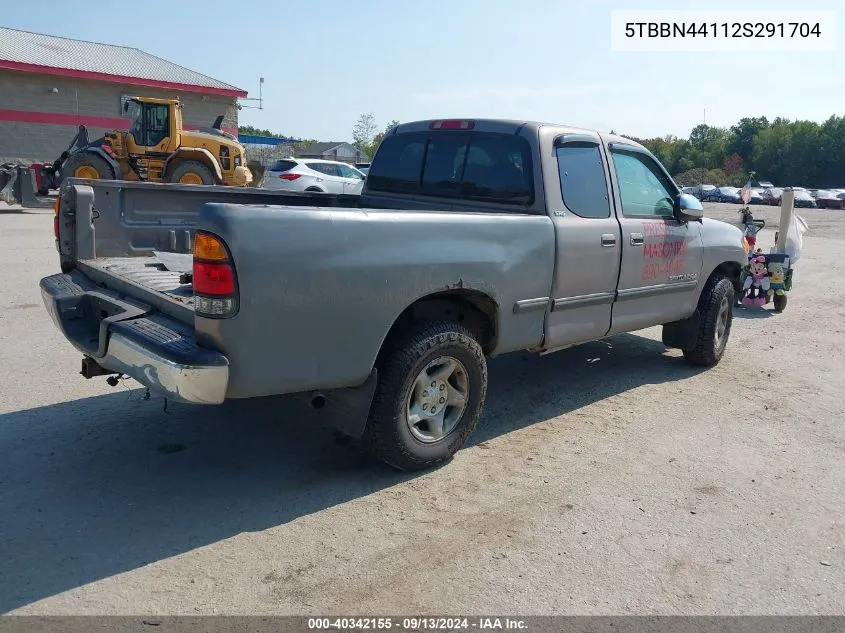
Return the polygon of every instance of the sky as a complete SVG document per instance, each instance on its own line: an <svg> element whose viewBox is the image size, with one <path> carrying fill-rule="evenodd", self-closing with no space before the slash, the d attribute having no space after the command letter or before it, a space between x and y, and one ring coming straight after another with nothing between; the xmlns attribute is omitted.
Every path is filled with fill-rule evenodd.
<svg viewBox="0 0 845 633"><path fill-rule="evenodd" d="M765 0L708 0L707 5L689 0L367 0L356 1L254 0L247 2L138 0L133 2L89 0L84 11L76 1L28 0L0 17L0 25L48 34L136 47L244 89L257 98L260 77L264 77L263 110L243 108L239 122L299 138L350 141L353 124L361 113L373 113L380 127L394 119L401 121L435 118L511 118L546 121L642 137L673 135L684 137L700 122L727 127L747 115L823 121L833 114L845 115L845 2L837 0ZM616 9L838 9L836 52L704 53L611 52L610 48L610 11Z"/></svg>

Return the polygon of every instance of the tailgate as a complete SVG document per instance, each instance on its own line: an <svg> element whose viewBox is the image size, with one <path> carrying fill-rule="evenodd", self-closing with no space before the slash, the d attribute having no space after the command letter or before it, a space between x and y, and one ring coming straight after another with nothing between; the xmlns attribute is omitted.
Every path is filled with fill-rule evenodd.
<svg viewBox="0 0 845 633"><path fill-rule="evenodd" d="M210 404L220 403L225 399L228 382L228 360L223 354L197 345L193 327L157 311L152 306L96 285L80 271L58 274L43 278L40 285L45 306L55 325L77 349L110 373L126 374L158 393L183 402Z"/></svg>

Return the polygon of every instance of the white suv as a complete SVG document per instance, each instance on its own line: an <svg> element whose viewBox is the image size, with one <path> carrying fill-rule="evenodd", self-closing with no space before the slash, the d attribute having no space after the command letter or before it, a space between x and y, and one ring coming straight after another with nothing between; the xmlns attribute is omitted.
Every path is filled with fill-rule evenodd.
<svg viewBox="0 0 845 633"><path fill-rule="evenodd" d="M355 168L343 162L322 160L289 158L275 161L266 171L261 187L266 189L305 192L318 192L336 194L345 194L360 195L363 187L365 176Z"/></svg>

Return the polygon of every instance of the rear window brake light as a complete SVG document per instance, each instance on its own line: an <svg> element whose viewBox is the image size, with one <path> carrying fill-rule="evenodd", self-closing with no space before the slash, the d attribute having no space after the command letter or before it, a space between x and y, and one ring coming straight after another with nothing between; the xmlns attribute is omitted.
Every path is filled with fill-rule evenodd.
<svg viewBox="0 0 845 633"><path fill-rule="evenodd" d="M470 130L474 128L474 121L468 120L438 120L431 123L430 129L437 130Z"/></svg>

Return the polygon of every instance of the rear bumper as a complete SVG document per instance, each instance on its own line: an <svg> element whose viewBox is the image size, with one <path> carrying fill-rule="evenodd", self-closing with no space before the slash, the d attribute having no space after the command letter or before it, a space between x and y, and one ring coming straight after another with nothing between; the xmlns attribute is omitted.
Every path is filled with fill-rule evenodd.
<svg viewBox="0 0 845 633"><path fill-rule="evenodd" d="M198 346L191 328L174 320L153 312L150 307L96 287L78 272L46 276L40 283L43 301L55 325L78 350L108 370L130 376L153 391L179 402L202 404L218 404L225 401L229 378L229 363L224 354Z"/></svg>

